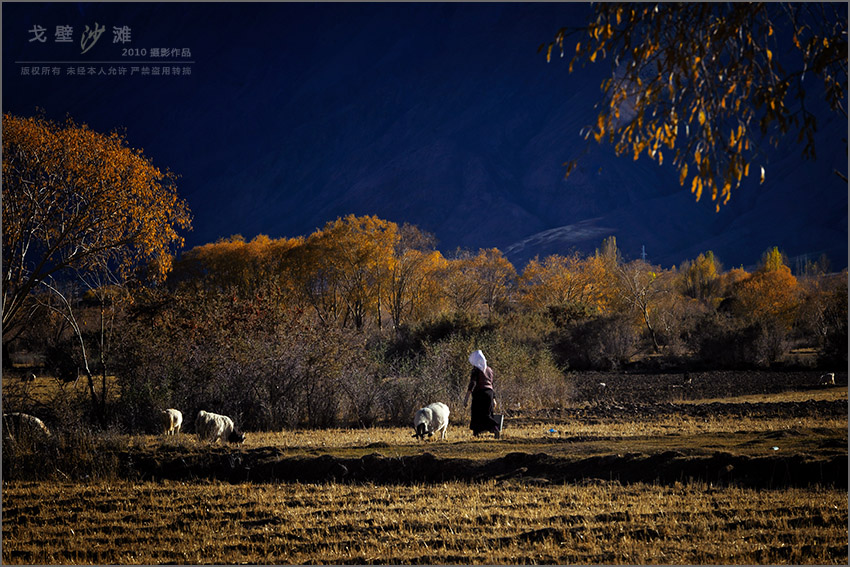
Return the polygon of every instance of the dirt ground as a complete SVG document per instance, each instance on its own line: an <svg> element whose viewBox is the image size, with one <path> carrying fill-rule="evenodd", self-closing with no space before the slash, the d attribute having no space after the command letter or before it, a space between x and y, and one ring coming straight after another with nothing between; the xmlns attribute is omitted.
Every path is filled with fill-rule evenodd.
<svg viewBox="0 0 850 567"><path fill-rule="evenodd" d="M820 378L823 373L818 371L780 371L753 370L741 371L672 372L668 373L586 372L570 374L569 379L574 387L574 399L578 402L597 402L608 401L614 403L654 404L675 401L723 399L739 396L747 396L797 391L811 391L820 389ZM847 371L834 373L835 385L847 387L848 380Z"/></svg>
<svg viewBox="0 0 850 567"><path fill-rule="evenodd" d="M606 455L575 459L552 456L545 453L512 452L494 459L439 458L428 452L418 455L387 457L376 451L359 458L334 457L330 455L287 457L277 448L252 448L236 452L227 448L214 448L203 451L166 451L120 455L134 463L133 471L144 479L196 480L204 479L234 482L340 482L402 484L455 481L518 480L533 484L570 483L598 480L617 480L623 483L642 482L666 484L691 481L700 481L720 486L731 485L758 488L775 488L816 485L847 488L847 454L812 459L792 455L752 457L719 452L709 456L691 456L675 450L655 454L635 453Z"/></svg>

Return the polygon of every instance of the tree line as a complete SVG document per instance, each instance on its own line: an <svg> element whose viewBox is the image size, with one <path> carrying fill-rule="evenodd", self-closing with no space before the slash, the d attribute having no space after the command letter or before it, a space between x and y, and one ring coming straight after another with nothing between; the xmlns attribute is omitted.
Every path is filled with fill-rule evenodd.
<svg viewBox="0 0 850 567"><path fill-rule="evenodd" d="M604 239L594 254L573 253L532 259L519 273L497 248L441 254L433 236L411 225L401 225L372 216L347 216L330 222L307 237L273 239L262 235L250 240L235 236L190 249L175 261L167 279L158 284L108 285L96 289L66 288L81 331L74 333L58 310L42 310L17 343L46 353L58 376L63 364L79 367L84 344L95 374L116 376L116 382L93 395L87 405L105 423L119 423L128 430L151 429L150 417L160 408L175 406L191 411L215 408L235 416L248 429L408 422L415 408L436 399L446 400L456 412L468 377L467 352L482 347L497 370L500 403L512 409L568 404L571 398L570 371L623 369L642 364L655 368L742 368L794 363L794 348L817 352L808 365L847 364L847 274L829 274L826 259L811 264L806 277L795 278L778 248L766 250L756 270L726 269L710 251L667 269L640 260L624 261L613 236ZM120 396L106 408L108 387Z"/></svg>
<svg viewBox="0 0 850 567"><path fill-rule="evenodd" d="M308 237L274 239L261 235L248 242L239 235L188 250L176 263L168 285L177 294L225 294L235 302L267 301L279 308L306 310L323 326L378 333L391 329L401 336L408 329L448 314L492 320L511 314L546 314L561 327L596 319L617 318L635 339L621 354L592 366L616 366L637 353L683 352L698 357L701 345L691 340L696 328L710 323L734 332L757 325L772 348L759 348L736 362L766 366L779 360L792 346L799 344L823 350L832 348L830 341L840 329L842 291L846 292L845 274L829 274L828 258L806 264L806 277L795 278L783 253L775 246L765 252L753 273L741 268L726 269L710 250L669 270L642 260L624 261L613 235L603 240L594 254L571 253L531 259L519 273L498 249L460 250L446 256L436 249L435 237L409 224L401 225L372 216L349 216L331 221Z"/></svg>

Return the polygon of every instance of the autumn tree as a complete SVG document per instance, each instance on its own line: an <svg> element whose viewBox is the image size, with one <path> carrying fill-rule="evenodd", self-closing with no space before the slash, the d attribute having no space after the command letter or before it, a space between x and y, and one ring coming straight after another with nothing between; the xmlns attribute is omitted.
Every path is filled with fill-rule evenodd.
<svg viewBox="0 0 850 567"><path fill-rule="evenodd" d="M599 249L598 247L595 252L595 256L601 259L607 268L612 270L623 261L622 255L617 244L616 237L612 235L603 239Z"/></svg>
<svg viewBox="0 0 850 567"><path fill-rule="evenodd" d="M141 151L128 147L123 136L115 131L105 136L69 119L63 125L40 117L25 118L3 114L2 208L3 230L3 317L4 338L22 322L26 298L40 285L51 277L73 270L83 271L107 263L121 276L127 276L142 263L155 264L157 276L162 277L170 270L173 250L184 243L177 230L190 228L190 214L185 202L178 197L172 173L159 170Z"/></svg>
<svg viewBox="0 0 850 567"><path fill-rule="evenodd" d="M495 249L481 249L474 255L469 250L457 249L453 258L449 259L437 276L442 284L443 293L450 307L457 312L470 312L479 307L482 303L487 305L488 313L492 312L494 305L507 298L510 289L516 277L515 269L499 250Z"/></svg>
<svg viewBox="0 0 850 567"><path fill-rule="evenodd" d="M106 396L106 357L111 317L115 312L117 294L107 291L123 284L142 267L155 279L162 279L171 268L173 252L184 243L177 230L190 228L190 214L185 202L178 197L173 173L159 171L141 151L130 148L120 133L100 134L68 118L65 123L56 123L41 116L26 118L3 114L2 212L3 228L3 350L39 308L48 307L64 318L76 336L91 397L103 420ZM86 341L88 337L79 322L73 289L68 291L69 280L88 290L100 301L100 332L94 342L99 354L102 380L101 399L97 399ZM59 298L59 304L42 299L45 293Z"/></svg>
<svg viewBox="0 0 850 567"><path fill-rule="evenodd" d="M567 256L559 255L550 255L542 260L535 258L527 263L519 279L518 292L519 301L526 307L533 309L553 309L560 311L566 309L574 314L586 314L608 312L619 300L616 271L622 263L622 256L617 246L616 237L611 236L604 239L593 255L586 257L576 252Z"/></svg>
<svg viewBox="0 0 850 567"><path fill-rule="evenodd" d="M584 258L577 252L568 256L551 255L541 260L535 258L528 262L519 281L519 300L528 308L537 309L557 307L568 307L591 311L595 309L599 286L593 270L593 260Z"/></svg>
<svg viewBox="0 0 850 567"><path fill-rule="evenodd" d="M349 215L327 223L323 229L315 232L307 239L303 250L302 291L324 322L337 321L344 328L350 320L357 329L361 329L369 313L374 314L376 322L380 322L382 309L381 300L394 259L394 251L398 238L398 227L395 223L372 216L359 217Z"/></svg>
<svg viewBox="0 0 850 567"><path fill-rule="evenodd" d="M592 20L584 27L560 29L552 42L540 46L549 61L554 53L570 56L569 72L577 65L608 58L612 63L611 75L601 85L603 96L595 123L584 129L585 137L612 143L617 155L632 155L636 161L643 153L660 164L666 159L678 170L680 184L688 186L698 201L704 192L710 193L718 211L753 168L764 182L765 171L759 147L764 138L776 145L785 135L794 134L803 146L803 157L815 158L814 134L818 126L808 93L820 89L830 109L846 118L845 99L847 87L847 13L845 4L815 3L699 3L594 3ZM566 164L568 176L576 163L574 159Z"/></svg>
<svg viewBox="0 0 850 567"><path fill-rule="evenodd" d="M759 271L764 272L768 272L780 270L787 267L787 257L780 251L778 247L772 247L762 254Z"/></svg>
<svg viewBox="0 0 850 567"><path fill-rule="evenodd" d="M482 296L482 284L478 276L478 272L474 256L467 250L458 249L452 257L448 259L442 270L437 274L442 286L443 293L450 307L457 312L469 312L480 303Z"/></svg>
<svg viewBox="0 0 850 567"><path fill-rule="evenodd" d="M811 260L806 257L800 258L798 260L798 266L797 273L807 276L816 276L829 274L831 263L829 257L824 253L816 260Z"/></svg>
<svg viewBox="0 0 850 567"><path fill-rule="evenodd" d="M293 272L297 268L294 264L294 250L304 244L304 238L286 238L274 239L262 234L247 242L240 234L189 249L176 263L171 278L176 282L191 282L202 289L213 292L227 292L245 299L260 297L267 297L279 302L291 302L296 294Z"/></svg>
<svg viewBox="0 0 850 567"><path fill-rule="evenodd" d="M239 234L219 239L215 242L197 246L185 252L177 262L172 276L175 280L188 279L201 283L204 287L219 291L234 289L247 289L258 276L256 272L256 259L244 238Z"/></svg>
<svg viewBox="0 0 850 567"><path fill-rule="evenodd" d="M684 295L706 303L713 298L719 298L721 287L720 275L723 271L722 266L711 250L698 255L695 260L683 262L679 268L679 285Z"/></svg>
<svg viewBox="0 0 850 567"><path fill-rule="evenodd" d="M721 294L725 299L731 296L733 290L738 283L751 275L749 272L742 267L733 268L721 274L720 279Z"/></svg>
<svg viewBox="0 0 850 567"><path fill-rule="evenodd" d="M622 299L620 292L618 277L618 272L623 263L622 254L617 244L616 237L612 235L603 239L600 248L596 249L594 254L589 260L588 269L593 273L592 278L594 282L594 293L598 308L604 311L618 310Z"/></svg>
<svg viewBox="0 0 850 567"><path fill-rule="evenodd" d="M786 264L780 251L775 247L764 253L760 268L734 285L734 311L743 321L754 322L758 321L778 325L785 330L789 330L795 318L800 298L798 283Z"/></svg>
<svg viewBox="0 0 850 567"><path fill-rule="evenodd" d="M660 350L656 325L657 316L656 311L661 300L669 291L669 284L670 274L662 271L659 267L651 265L642 260L636 260L629 263L620 264L617 268L617 272L620 294L624 305L634 313L638 315L647 331L656 353Z"/></svg>
<svg viewBox="0 0 850 567"><path fill-rule="evenodd" d="M393 328L398 328L408 319L423 317L429 306L438 307L440 302L440 290L435 274L445 268L445 260L440 252L434 250L435 240L433 236L406 222L399 230L399 240L396 246L393 261L389 269L387 284L384 288L386 296L386 304L391 317Z"/></svg>
<svg viewBox="0 0 850 567"><path fill-rule="evenodd" d="M516 270L511 262L507 260L499 249L495 248L481 249L475 259L479 279L481 283L483 302L487 305L488 313L492 313L494 306L506 301L511 292L517 277Z"/></svg>

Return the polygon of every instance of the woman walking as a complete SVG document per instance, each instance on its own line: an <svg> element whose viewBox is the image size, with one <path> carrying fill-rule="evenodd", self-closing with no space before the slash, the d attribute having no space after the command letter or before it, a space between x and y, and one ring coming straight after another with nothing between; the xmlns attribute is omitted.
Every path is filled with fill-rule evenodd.
<svg viewBox="0 0 850 567"><path fill-rule="evenodd" d="M493 416L494 396L493 384L494 374L493 369L487 366L486 360L481 350L476 350L470 355L469 360L473 365L469 385L463 403L465 408L471 394L472 398L470 428L476 437L483 432L492 432L497 440L500 436L500 426Z"/></svg>

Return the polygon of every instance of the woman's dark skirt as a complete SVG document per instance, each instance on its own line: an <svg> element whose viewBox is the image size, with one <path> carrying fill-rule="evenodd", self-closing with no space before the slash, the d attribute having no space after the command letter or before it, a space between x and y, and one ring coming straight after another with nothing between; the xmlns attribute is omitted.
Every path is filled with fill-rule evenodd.
<svg viewBox="0 0 850 567"><path fill-rule="evenodd" d="M494 393L493 389L487 389L483 390L475 390L472 395L471 414L471 419L470 428L475 436L483 432L491 433L495 433L499 431L499 425L493 417L492 413Z"/></svg>

